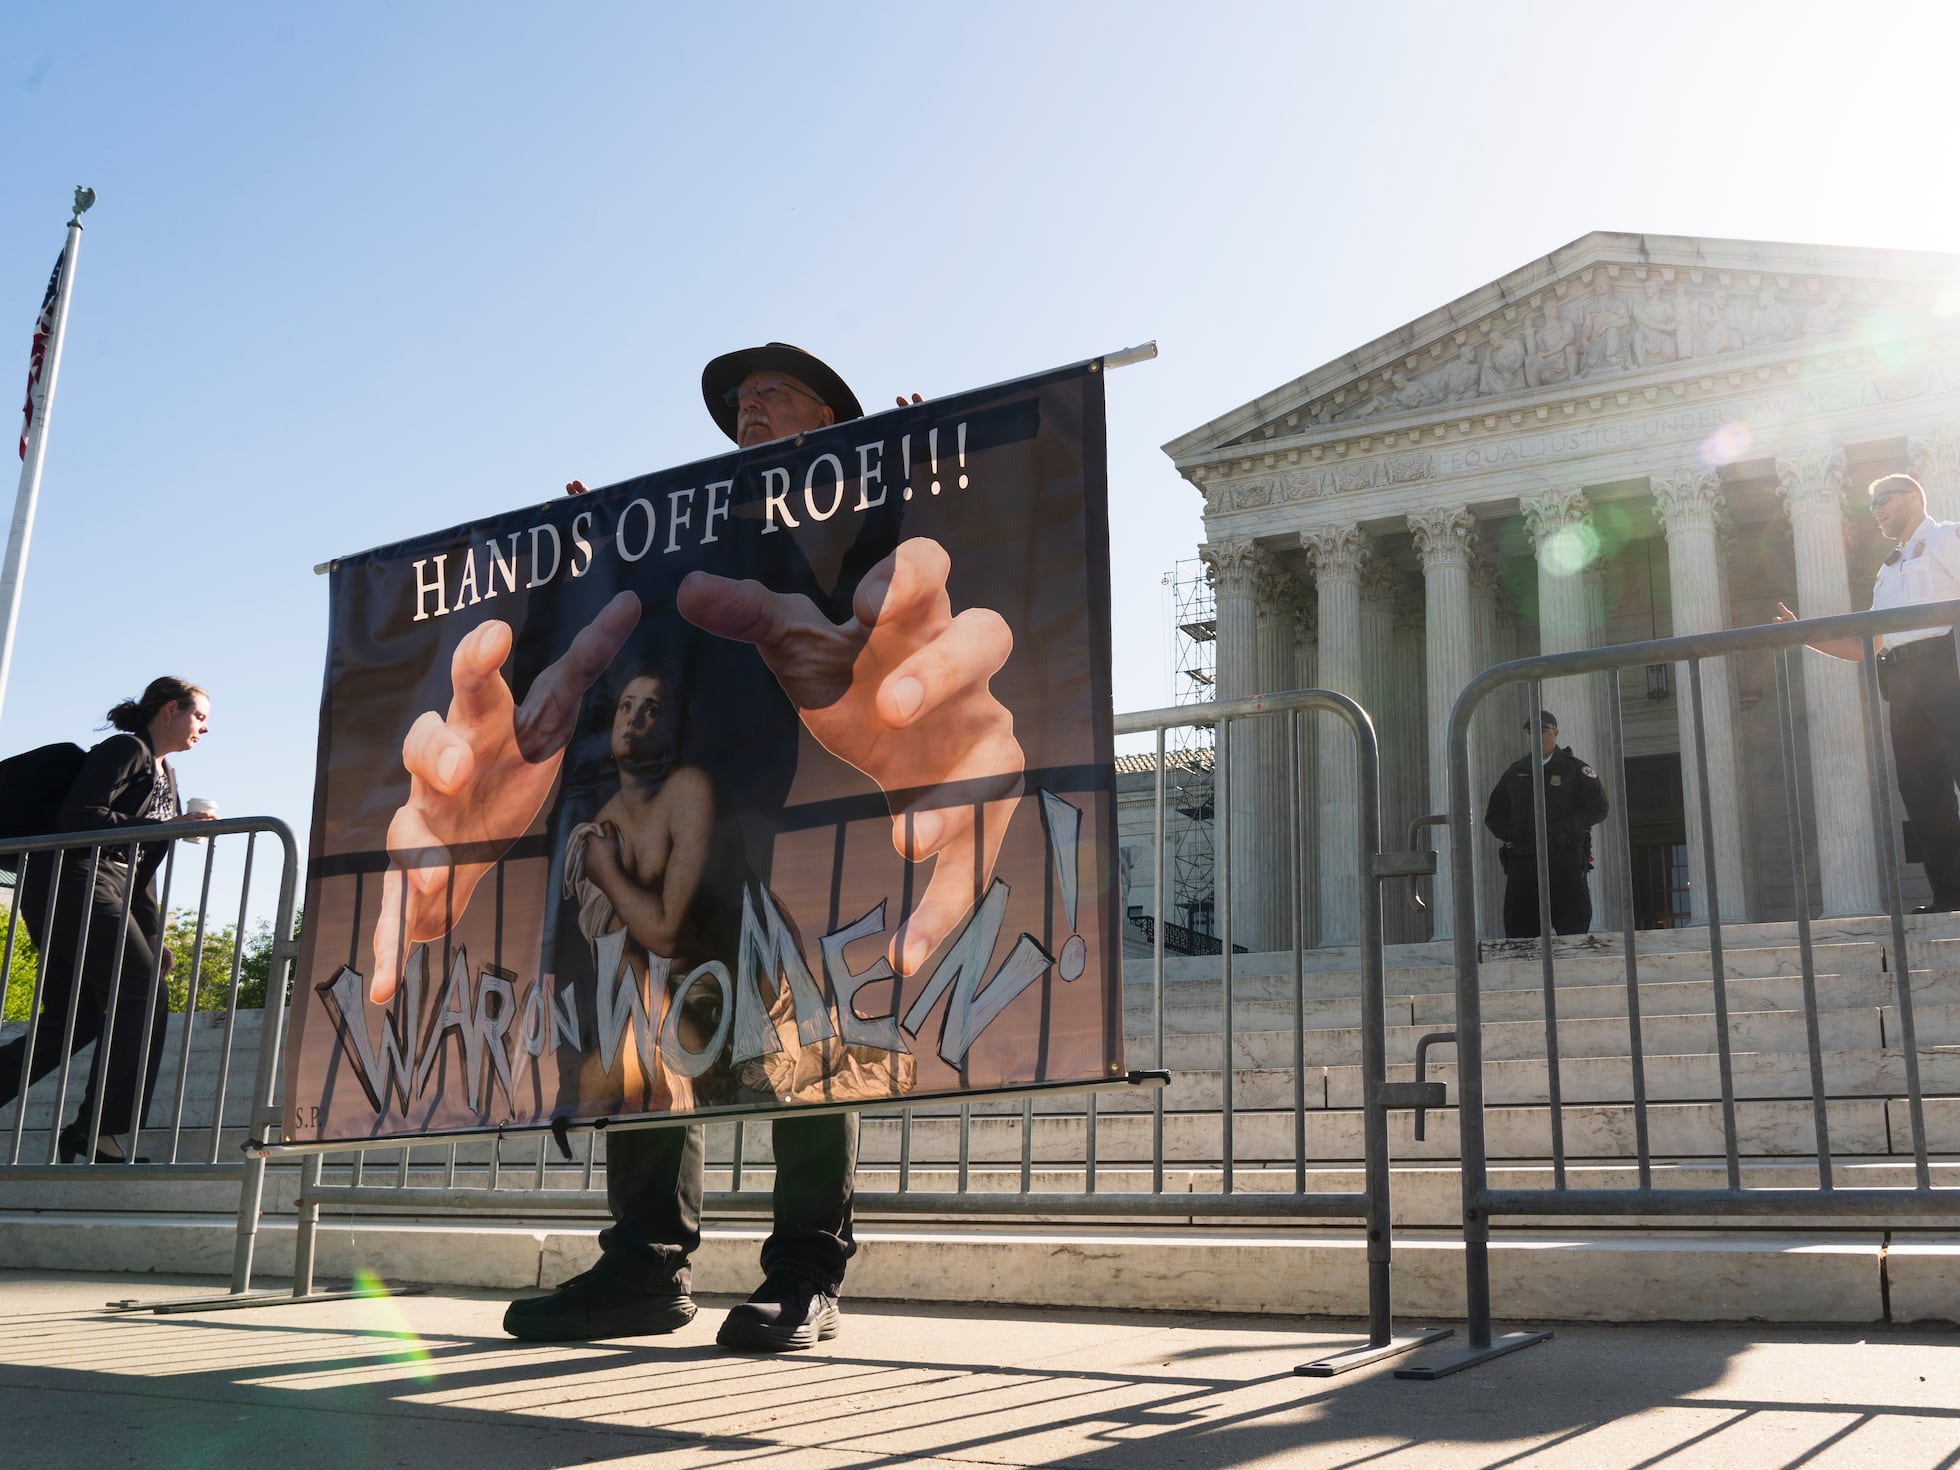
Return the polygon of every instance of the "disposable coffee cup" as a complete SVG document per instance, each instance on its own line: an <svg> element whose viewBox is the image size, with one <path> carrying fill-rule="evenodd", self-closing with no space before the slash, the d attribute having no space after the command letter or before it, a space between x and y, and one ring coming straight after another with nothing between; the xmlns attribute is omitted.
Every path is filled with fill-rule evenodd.
<svg viewBox="0 0 1960 1470"><path fill-rule="evenodd" d="M186 817L208 816L215 819L218 815L218 809L213 801L203 798L191 798L184 803L184 812ZM194 836L183 840L200 844L204 839Z"/></svg>

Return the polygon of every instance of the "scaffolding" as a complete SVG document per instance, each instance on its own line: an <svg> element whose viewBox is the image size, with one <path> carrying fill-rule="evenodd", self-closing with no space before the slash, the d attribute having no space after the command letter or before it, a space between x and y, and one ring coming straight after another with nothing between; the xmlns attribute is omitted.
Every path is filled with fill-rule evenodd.
<svg viewBox="0 0 1960 1470"><path fill-rule="evenodd" d="M1183 817L1170 834L1172 887L1171 904L1189 930L1206 935L1215 934L1213 818L1214 730L1208 725L1167 731L1165 780L1169 807ZM1174 704L1208 703L1216 697L1216 618L1214 590L1207 565L1197 557L1177 562L1171 573Z"/></svg>

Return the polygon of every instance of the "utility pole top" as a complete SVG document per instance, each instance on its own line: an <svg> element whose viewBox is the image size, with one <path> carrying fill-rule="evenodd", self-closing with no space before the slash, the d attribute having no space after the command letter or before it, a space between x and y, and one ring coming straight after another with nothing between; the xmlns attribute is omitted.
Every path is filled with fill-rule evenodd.
<svg viewBox="0 0 1960 1470"><path fill-rule="evenodd" d="M91 188L79 185L74 192L73 212L69 224L79 226L81 215L91 208L96 199L96 192Z"/></svg>

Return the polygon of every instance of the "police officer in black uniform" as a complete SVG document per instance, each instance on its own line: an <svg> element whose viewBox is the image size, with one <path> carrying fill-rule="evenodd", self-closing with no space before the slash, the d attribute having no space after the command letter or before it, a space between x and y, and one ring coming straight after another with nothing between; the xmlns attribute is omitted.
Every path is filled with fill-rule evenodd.
<svg viewBox="0 0 1960 1470"><path fill-rule="evenodd" d="M1592 866L1591 828L1605 819L1610 806L1596 771L1557 743L1558 722L1550 711L1540 711L1541 748L1538 757L1522 757L1507 769L1490 795L1484 823L1502 844L1499 855L1507 876L1503 912L1507 938L1537 937L1540 931L1535 875L1535 831L1532 788L1533 766L1544 773L1550 913L1555 934L1585 933L1590 927L1593 908L1586 875Z"/></svg>

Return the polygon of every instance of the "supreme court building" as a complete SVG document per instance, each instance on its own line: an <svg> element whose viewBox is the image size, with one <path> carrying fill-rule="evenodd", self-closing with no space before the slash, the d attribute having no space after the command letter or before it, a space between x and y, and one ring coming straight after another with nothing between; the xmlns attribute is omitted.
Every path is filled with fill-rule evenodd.
<svg viewBox="0 0 1960 1470"><path fill-rule="evenodd" d="M1878 474L1908 469L1926 484L1934 517L1960 520L1960 258L1861 249L1599 232L1583 237L1176 438L1164 448L1205 501L1203 554L1215 586L1218 697L1319 686L1351 694L1374 716L1382 747L1384 848L1405 847L1409 820L1446 807L1444 731L1455 696L1478 670L1512 658L1771 621L1780 598L1808 617L1865 608L1884 545L1864 508L1864 486ZM1706 920L1699 812L1682 670L1631 668L1619 674L1628 764L1624 783L1607 768L1607 674L1546 684L1563 743L1599 768L1631 819L1635 919L1643 928ZM1773 662L1768 654L1705 663L1703 688L1719 899L1724 920L1785 920L1795 914ZM1795 699L1813 914L1875 913L1882 904L1857 666L1805 652ZM1285 728L1269 718L1234 732L1231 787L1234 942L1256 950L1289 945ZM1358 922L1352 741L1325 715L1302 741L1307 858L1301 919L1309 945L1354 943ZM1480 835L1478 874L1438 873L1428 916L1390 892L1386 937L1396 943L1448 936L1452 880L1477 884L1481 934L1499 935L1496 844ZM1478 802L1528 743L1521 687L1487 703L1473 728L1472 767ZM1611 843L1600 842L1595 928L1617 929L1623 879Z"/></svg>

